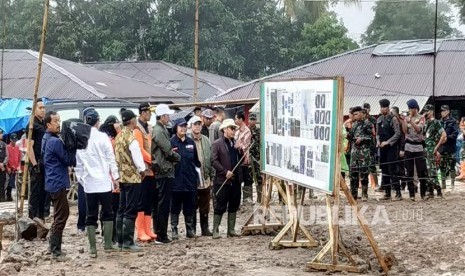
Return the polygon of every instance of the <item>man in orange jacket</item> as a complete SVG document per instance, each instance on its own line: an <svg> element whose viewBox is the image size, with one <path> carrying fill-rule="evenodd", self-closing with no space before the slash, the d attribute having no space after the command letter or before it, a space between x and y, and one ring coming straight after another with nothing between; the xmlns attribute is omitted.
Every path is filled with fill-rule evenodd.
<svg viewBox="0 0 465 276"><path fill-rule="evenodd" d="M152 206L157 203L153 201L155 193L155 180L153 171L151 169L151 146L153 125L152 127L149 122L151 118L151 107L149 103L142 103L139 107L139 117L137 121L137 126L134 130L134 138L138 141L146 167L146 172L145 170L146 177L143 179L141 187L141 196L138 208L139 211L136 220L137 236L138 240L145 242L156 239L156 234L151 230L152 220Z"/></svg>

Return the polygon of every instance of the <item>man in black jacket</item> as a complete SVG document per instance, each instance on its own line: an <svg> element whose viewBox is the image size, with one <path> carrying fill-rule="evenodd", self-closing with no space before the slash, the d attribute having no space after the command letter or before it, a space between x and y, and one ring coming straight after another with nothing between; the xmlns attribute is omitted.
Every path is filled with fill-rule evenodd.
<svg viewBox="0 0 465 276"><path fill-rule="evenodd" d="M456 141L459 133L459 129L456 120L450 116L450 109L448 105L441 105L441 115L442 119L440 120L441 124L445 131L447 136L447 140L443 145L440 151L441 157L440 167L441 175L441 179L442 189L446 189L446 178L448 174L450 174L451 180L451 186L454 187L456 174L455 169L455 162L456 162L454 157L456 148Z"/></svg>

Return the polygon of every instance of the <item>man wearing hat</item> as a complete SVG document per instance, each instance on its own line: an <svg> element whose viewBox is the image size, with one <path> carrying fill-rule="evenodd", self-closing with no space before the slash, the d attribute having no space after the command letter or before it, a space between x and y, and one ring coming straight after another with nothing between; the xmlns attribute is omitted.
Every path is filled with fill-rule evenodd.
<svg viewBox="0 0 465 276"><path fill-rule="evenodd" d="M20 169L21 152L19 148L16 144L17 140L17 134L13 132L10 136L10 142L7 147L8 155L7 171L9 179L6 189L6 201L12 201L12 189L16 188L15 186L16 174Z"/></svg>
<svg viewBox="0 0 465 276"><path fill-rule="evenodd" d="M138 141L134 137L133 131L137 126L137 119L135 114L130 110L126 110L122 112L122 119L123 127L120 133L116 136L115 143L115 155L120 177L119 183L120 187L120 205L117 213L116 226L116 232L119 248L129 251L139 251L142 249L136 245L134 241L135 223L139 206L140 194L140 190L139 186L144 178L146 169L144 161Z"/></svg>
<svg viewBox="0 0 465 276"><path fill-rule="evenodd" d="M106 134L98 130L100 123L99 113L93 108L86 108L83 112L85 123L92 126L89 139L88 144L86 149L78 150L76 156L76 165L75 170L77 179L84 189L86 201L86 223L87 235L89 243L89 253L91 258L97 257L96 240L96 232L99 208L101 205L101 211L100 219L103 225L104 245L105 250L113 250L112 236L113 234L113 226L112 191L115 185L117 187L117 181L119 178L119 174L112 145Z"/></svg>
<svg viewBox="0 0 465 276"><path fill-rule="evenodd" d="M235 133L238 126L235 124L233 119L225 119L219 128L225 136L216 140L212 145L212 165L215 170L215 175L213 183L213 192L215 196L214 207L213 234L213 239L220 239L219 228L223 214L228 211L227 236L231 237L237 236L235 232L236 214L240 204L241 196L242 171L239 162L241 158L241 154L235 146Z"/></svg>
<svg viewBox="0 0 465 276"><path fill-rule="evenodd" d="M203 124L201 134L207 136L208 138L210 134L209 129L209 128L213 122L214 116L215 116L212 110L210 109L205 109L202 113Z"/></svg>
<svg viewBox="0 0 465 276"><path fill-rule="evenodd" d="M373 126L369 120L363 120L363 110L361 106L352 107L352 113L354 122L347 136L348 141L351 145L350 172L350 179L351 193L354 199L358 200L358 190L359 182L361 179L362 189L362 200L368 200L368 179L369 169L372 164L371 151L371 145L373 137Z"/></svg>
<svg viewBox="0 0 465 276"><path fill-rule="evenodd" d="M195 143L199 160L201 164L201 168L200 170L202 179L197 187L196 206L196 210L198 207L200 219L201 232L202 236L212 236L212 233L209 229L208 217L210 208L211 190L211 186L214 175L214 171L211 165L211 144L209 138L201 134L202 122L201 117L195 116L190 120L192 132L189 137L193 139ZM194 224L196 226L196 213L195 211L194 220ZM196 228L194 225L194 232L196 232Z"/></svg>
<svg viewBox="0 0 465 276"><path fill-rule="evenodd" d="M197 187L200 180L196 169L201 167L195 143L192 139L186 136L187 128L187 121L183 118L179 118L174 121L173 129L175 134L171 139L171 143L172 147L177 149L177 153L181 156L180 160L176 165L175 172L175 176L172 187L171 213L172 239L178 239L178 230L179 216L182 208L186 229L186 238L195 238L194 224L195 204Z"/></svg>
<svg viewBox="0 0 465 276"><path fill-rule="evenodd" d="M152 168L155 174L156 188L158 195L158 204L156 212L151 213L155 216L156 241L159 243L170 243L171 241L167 235L168 220L170 211L171 193L174 177L174 167L176 162L179 162L180 156L176 151L177 149L172 147L169 134L166 127L170 122L170 115L174 113L166 104L161 104L156 107L157 122L153 129L152 144Z"/></svg>
<svg viewBox="0 0 465 276"><path fill-rule="evenodd" d="M437 189L437 194L440 198L442 195L441 188L439 184L437 172L438 168L436 164L437 157L441 156L438 151L442 144L446 141L447 137L445 132L439 121L435 119L434 112L434 106L430 104L426 104L422 112L425 117L426 123L423 133L425 138L426 160L429 178L428 181L428 198L434 198L434 189Z"/></svg>
<svg viewBox="0 0 465 276"><path fill-rule="evenodd" d="M400 201L402 198L398 176L398 166L396 162L398 160L399 148L398 146L401 134L400 125L398 119L390 113L389 107L390 103L386 98L379 101L380 107L380 115L377 120L377 129L378 131L376 136L377 146L380 150L380 165L382 173L382 183L384 187L385 193L384 199L391 200L391 186L396 191L395 199Z"/></svg>
<svg viewBox="0 0 465 276"><path fill-rule="evenodd" d="M155 197L155 180L154 175L151 169L152 159L151 153L152 133L153 126L149 123L152 115L150 103L142 103L139 107L139 117L137 121L137 126L134 130L134 138L138 141L146 167L145 173L146 177L142 181L140 188L141 188L141 196L139 204L139 209L136 221L137 236L138 240L146 242L156 238L156 235L152 231L152 206L159 203L153 202Z"/></svg>
<svg viewBox="0 0 465 276"><path fill-rule="evenodd" d="M442 177L441 182L442 188L445 189L446 187L446 179L449 174L451 178L451 186L454 187L456 174L455 167L456 162L454 156L456 148L456 144L457 138L459 134L459 128L456 119L450 116L450 109L448 105L441 105L441 118L440 122L446 133L447 139L440 150L441 158L440 164L441 176Z"/></svg>
<svg viewBox="0 0 465 276"><path fill-rule="evenodd" d="M420 184L420 195L423 200L426 197L427 183L426 179L428 176L423 144L424 140L423 133L423 129L425 122L425 118L419 114L419 105L415 99L412 99L406 102L409 109L409 115L405 118L406 124L403 125L405 136L405 164L407 172L409 196L412 201L415 201L415 188L413 183L415 167Z"/></svg>

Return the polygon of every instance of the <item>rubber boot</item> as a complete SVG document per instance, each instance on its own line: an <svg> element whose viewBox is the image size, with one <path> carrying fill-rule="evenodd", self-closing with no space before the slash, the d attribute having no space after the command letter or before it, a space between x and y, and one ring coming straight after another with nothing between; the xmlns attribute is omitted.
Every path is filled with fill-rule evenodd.
<svg viewBox="0 0 465 276"><path fill-rule="evenodd" d="M430 184L429 186L428 184L428 192L427 199L434 199L434 189L435 185L434 184Z"/></svg>
<svg viewBox="0 0 465 276"><path fill-rule="evenodd" d="M118 247L113 244L112 235L113 237L113 227L114 229L113 221L104 221L102 222L103 226L104 248L104 250L107 252L115 251L119 249Z"/></svg>
<svg viewBox="0 0 465 276"><path fill-rule="evenodd" d="M461 181L465 180L465 161L462 161L460 164L460 172L459 176L456 177L455 180Z"/></svg>
<svg viewBox="0 0 465 276"><path fill-rule="evenodd" d="M121 250L123 245L123 219L118 217L116 219L116 224L115 239L117 243L119 249Z"/></svg>
<svg viewBox="0 0 465 276"><path fill-rule="evenodd" d="M96 238L96 226L88 226L90 225L86 226L87 231L87 235L89 243L89 255L91 258L95 258L97 257Z"/></svg>
<svg viewBox="0 0 465 276"><path fill-rule="evenodd" d="M236 219L236 213L228 213L228 220L227 224L228 226L227 233L227 237L237 237L240 235L237 235L234 229L235 229Z"/></svg>
<svg viewBox="0 0 465 276"><path fill-rule="evenodd" d="M253 187L251 186L243 186L243 203L245 204L249 204L253 203L252 195Z"/></svg>
<svg viewBox="0 0 465 276"><path fill-rule="evenodd" d="M147 235L153 240L155 240L157 236L152 230L151 228L152 224L152 217L149 215L144 215L145 227L145 231L146 235Z"/></svg>
<svg viewBox="0 0 465 276"><path fill-rule="evenodd" d="M197 226L197 210L195 210L193 214L193 232L195 236L197 234L196 230Z"/></svg>
<svg viewBox="0 0 465 276"><path fill-rule="evenodd" d="M362 187L362 201L367 201L368 199L368 187Z"/></svg>
<svg viewBox="0 0 465 276"><path fill-rule="evenodd" d="M142 251L142 248L135 244L134 239L135 225L135 221L133 220L123 218L123 248L121 248L125 251L130 251L135 252Z"/></svg>
<svg viewBox="0 0 465 276"><path fill-rule="evenodd" d="M66 254L62 252L61 248L62 240L62 236L63 232L61 231L57 231L51 235L50 240L50 247L51 251L52 259L58 262L65 262L70 260L70 258L65 256L67 255Z"/></svg>
<svg viewBox="0 0 465 276"><path fill-rule="evenodd" d="M398 201L402 200L402 196L401 191L399 186L396 190L396 194L394 200Z"/></svg>
<svg viewBox="0 0 465 276"><path fill-rule="evenodd" d="M202 236L211 236L213 235L211 231L209 229L208 218L208 214L200 214L200 218L201 232Z"/></svg>
<svg viewBox="0 0 465 276"><path fill-rule="evenodd" d="M172 240L178 240L179 238L178 232L179 214L175 214L171 213L170 216L171 224L172 236Z"/></svg>
<svg viewBox="0 0 465 276"><path fill-rule="evenodd" d="M185 224L186 228L186 237L190 239L193 238L195 238L194 229L193 215L184 215Z"/></svg>
<svg viewBox="0 0 465 276"><path fill-rule="evenodd" d="M145 219L144 212L138 212L138 214L135 222L137 231L137 240L144 242L147 242L151 240L151 237L146 234L145 231Z"/></svg>
<svg viewBox="0 0 465 276"><path fill-rule="evenodd" d="M218 239L220 238L219 231L219 227L221 223L222 215L214 214L213 226L213 230L212 237L214 239Z"/></svg>
<svg viewBox="0 0 465 276"><path fill-rule="evenodd" d="M436 185L435 188L437 192L437 197L442 198L443 198L441 187L438 185Z"/></svg>
<svg viewBox="0 0 465 276"><path fill-rule="evenodd" d="M446 180L445 179L441 179L441 185L442 189L446 189Z"/></svg>

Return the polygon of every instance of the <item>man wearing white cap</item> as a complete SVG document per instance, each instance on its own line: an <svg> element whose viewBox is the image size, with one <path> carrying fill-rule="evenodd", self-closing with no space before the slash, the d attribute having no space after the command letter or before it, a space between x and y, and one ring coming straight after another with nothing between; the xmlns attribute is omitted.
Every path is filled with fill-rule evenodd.
<svg viewBox="0 0 465 276"><path fill-rule="evenodd" d="M177 148L172 148L168 131L166 128L170 121L169 115L175 113L165 104L161 104L156 107L157 122L153 129L152 146L152 168L155 174L156 187L158 194L158 205L155 217L156 234L157 236L156 241L159 243L170 243L171 241L167 235L167 231L171 197L171 188L173 184L175 170L174 169L175 163L180 160L180 155L176 152Z"/></svg>
<svg viewBox="0 0 465 276"><path fill-rule="evenodd" d="M196 206L199 211L202 236L213 236L209 229L208 222L208 216L210 208L211 181L214 175L214 171L211 165L211 144L209 138L201 134L202 124L202 119L198 116L193 116L190 121L192 133L188 136L193 139L195 143L198 157L201 164L201 175L203 179L198 185L197 190ZM196 226L196 213L195 211L194 220ZM195 225L194 227L194 233L195 231Z"/></svg>

